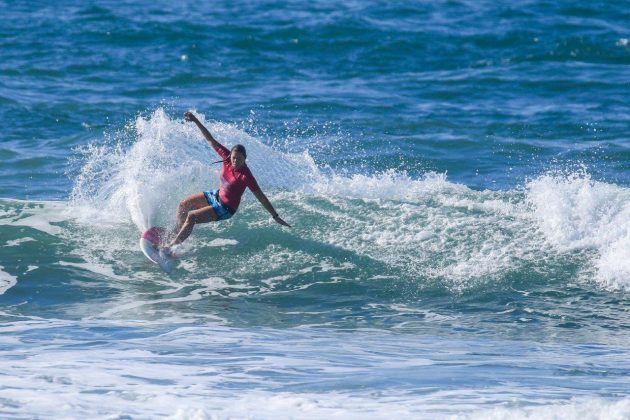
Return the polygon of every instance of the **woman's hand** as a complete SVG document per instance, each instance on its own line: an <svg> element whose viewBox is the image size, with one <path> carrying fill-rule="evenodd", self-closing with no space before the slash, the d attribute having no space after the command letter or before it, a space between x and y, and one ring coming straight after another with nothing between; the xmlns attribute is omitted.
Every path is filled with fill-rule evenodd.
<svg viewBox="0 0 630 420"><path fill-rule="evenodd" d="M184 114L184 118L186 121L195 122L197 121L197 119L195 115L191 112L185 112Z"/></svg>
<svg viewBox="0 0 630 420"><path fill-rule="evenodd" d="M291 226L276 214L273 218L277 223L287 227L291 227Z"/></svg>

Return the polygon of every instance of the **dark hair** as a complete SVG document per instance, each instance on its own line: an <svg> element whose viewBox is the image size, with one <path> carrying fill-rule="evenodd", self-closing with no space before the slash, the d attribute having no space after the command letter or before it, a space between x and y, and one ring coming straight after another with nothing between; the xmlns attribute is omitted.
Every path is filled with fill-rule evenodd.
<svg viewBox="0 0 630 420"><path fill-rule="evenodd" d="M240 144L237 144L232 147L231 152L237 151L235 152L240 153L246 158L247 156L246 150L244 146Z"/></svg>
<svg viewBox="0 0 630 420"><path fill-rule="evenodd" d="M243 154L244 157L247 158L247 155L246 150L244 146L240 144L235 144L232 148L230 152L231 154L234 150L235 152ZM213 164L226 162L230 160L230 159L229 155L228 158L211 163Z"/></svg>

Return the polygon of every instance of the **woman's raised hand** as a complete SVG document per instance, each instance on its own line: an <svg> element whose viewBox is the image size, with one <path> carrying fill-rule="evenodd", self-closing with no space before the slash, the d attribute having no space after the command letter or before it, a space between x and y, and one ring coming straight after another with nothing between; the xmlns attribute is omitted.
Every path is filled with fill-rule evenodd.
<svg viewBox="0 0 630 420"><path fill-rule="evenodd" d="M191 112L185 112L184 115L185 120L188 121L193 122L197 120L196 116Z"/></svg>

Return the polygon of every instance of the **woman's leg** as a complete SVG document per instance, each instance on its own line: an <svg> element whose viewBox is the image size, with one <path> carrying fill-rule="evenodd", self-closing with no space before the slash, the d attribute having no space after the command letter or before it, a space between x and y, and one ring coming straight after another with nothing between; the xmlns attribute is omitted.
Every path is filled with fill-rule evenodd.
<svg viewBox="0 0 630 420"><path fill-rule="evenodd" d="M201 192L190 195L180 202L177 212L176 219L176 226L174 230L174 234L177 234L181 229L186 220L187 215L190 211L200 209L208 206L209 205L202 191Z"/></svg>
<svg viewBox="0 0 630 420"><path fill-rule="evenodd" d="M207 206L200 209L189 211L177 235L169 245L169 247L180 243L187 239L191 233L195 224L206 223L217 220L217 216L214 210L211 206Z"/></svg>

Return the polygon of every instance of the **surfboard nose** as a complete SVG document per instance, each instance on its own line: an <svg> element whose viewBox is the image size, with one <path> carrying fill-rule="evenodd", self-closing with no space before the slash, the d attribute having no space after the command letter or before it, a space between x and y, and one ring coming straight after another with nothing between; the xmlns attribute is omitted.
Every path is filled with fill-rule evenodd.
<svg viewBox="0 0 630 420"><path fill-rule="evenodd" d="M148 240L152 244L157 247L161 242L164 237L165 229L161 227L152 227L147 230L142 234L141 238Z"/></svg>

